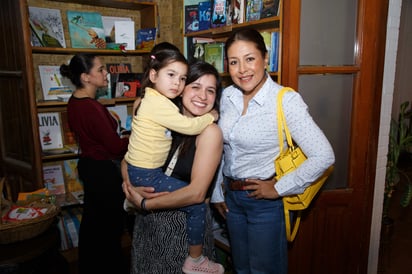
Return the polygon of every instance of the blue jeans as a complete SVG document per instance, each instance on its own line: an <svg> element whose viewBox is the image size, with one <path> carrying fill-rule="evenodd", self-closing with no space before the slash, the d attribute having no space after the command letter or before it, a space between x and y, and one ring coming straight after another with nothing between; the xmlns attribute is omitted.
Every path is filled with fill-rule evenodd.
<svg viewBox="0 0 412 274"><path fill-rule="evenodd" d="M285 231L285 225L282 199L272 200L256 199L247 197L249 191L232 191L227 188L226 201L229 211L227 214L227 224L234 267L237 274L286 274L288 262L287 251L287 243Z"/></svg>
<svg viewBox="0 0 412 274"><path fill-rule="evenodd" d="M166 175L163 172L161 168L152 169L140 168L128 164L128 172L131 184L134 186L150 186L155 188L155 192L159 192L166 191L170 192L179 189L188 185L188 183ZM200 203L180 208L178 209L186 213L187 234L189 245L198 245L203 244L205 227L206 213L206 203Z"/></svg>

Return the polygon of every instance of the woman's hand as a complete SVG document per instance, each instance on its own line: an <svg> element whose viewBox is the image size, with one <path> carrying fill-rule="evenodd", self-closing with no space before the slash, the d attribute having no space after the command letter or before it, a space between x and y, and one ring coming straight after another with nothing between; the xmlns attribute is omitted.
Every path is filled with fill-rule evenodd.
<svg viewBox="0 0 412 274"><path fill-rule="evenodd" d="M276 179L266 180L250 179L246 179L247 182L254 183L243 187L243 190L254 191L250 193L249 192L249 197L252 197L256 199L276 199L280 197L275 188L274 187L275 183L277 182Z"/></svg>

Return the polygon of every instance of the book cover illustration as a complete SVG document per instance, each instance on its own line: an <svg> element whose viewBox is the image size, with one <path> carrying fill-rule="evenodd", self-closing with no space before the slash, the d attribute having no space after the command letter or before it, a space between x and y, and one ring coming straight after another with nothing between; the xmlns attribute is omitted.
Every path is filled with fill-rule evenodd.
<svg viewBox="0 0 412 274"><path fill-rule="evenodd" d="M127 124L128 115L127 110L127 106L125 105L118 105L114 106L106 107L111 114L117 121L119 126L118 129L119 136L121 133L121 131L126 130L131 130L130 125L128 125Z"/></svg>
<svg viewBox="0 0 412 274"><path fill-rule="evenodd" d="M224 44L222 43L212 43L208 44L205 44L205 61L209 63L215 67L219 73L223 73L224 71Z"/></svg>
<svg viewBox="0 0 412 274"><path fill-rule="evenodd" d="M109 63L105 65L110 76L108 76L110 89L112 99L113 98L114 98L116 94L116 86L119 79L119 74L124 73L131 73L132 68L130 63Z"/></svg>
<svg viewBox="0 0 412 274"><path fill-rule="evenodd" d="M116 87L116 92L114 97L126 97L131 98L136 97L139 92L141 85L141 81L143 74L141 73L123 73L118 75L118 77Z"/></svg>
<svg viewBox="0 0 412 274"><path fill-rule="evenodd" d="M60 71L60 66L38 65L41 83L43 94L43 100L58 100L60 96L65 96L69 97L75 89L74 85L71 82L68 78L61 76Z"/></svg>
<svg viewBox="0 0 412 274"><path fill-rule="evenodd" d="M67 17L72 48L106 48L106 44L104 31L101 14L96 12L91 12L73 11L67 10Z"/></svg>
<svg viewBox="0 0 412 274"><path fill-rule="evenodd" d="M278 71L279 55L279 32L277 31L275 31L271 33L272 39L271 46L272 46L270 62L270 71L272 72L276 72Z"/></svg>
<svg viewBox="0 0 412 274"><path fill-rule="evenodd" d="M39 132L41 145L43 150L46 150L63 148L63 141L61 124L60 113L58 112L47 112L43 113L38 113L39 125Z"/></svg>
<svg viewBox="0 0 412 274"><path fill-rule="evenodd" d="M102 21L105 35L105 39L106 43L115 43L115 21L131 21L131 18L127 17L104 16L103 16L102 17Z"/></svg>
<svg viewBox="0 0 412 274"><path fill-rule="evenodd" d="M41 45L40 46L51 47L66 48L66 46L62 21L60 10L56 9L52 9L35 7L29 7L29 21L32 32L37 37L38 41ZM34 46L38 46L36 42Z"/></svg>
<svg viewBox="0 0 412 274"><path fill-rule="evenodd" d="M114 22L115 26L115 43L118 44L126 44L125 49L128 50L135 50L136 48L135 31L135 25L134 21L116 21Z"/></svg>
<svg viewBox="0 0 412 274"><path fill-rule="evenodd" d="M232 0L232 24L237 24L244 23L245 11L245 1L247 0Z"/></svg>
<svg viewBox="0 0 412 274"><path fill-rule="evenodd" d="M79 178L77 168L78 159L71 159L63 161L64 172L64 176L66 183L67 188L67 192L73 192L83 190L83 184L81 180Z"/></svg>
<svg viewBox="0 0 412 274"><path fill-rule="evenodd" d="M185 33L188 33L200 30L199 29L199 5L197 4L193 5L188 5L184 7L185 19L185 29L184 27Z"/></svg>
<svg viewBox="0 0 412 274"><path fill-rule="evenodd" d="M198 6L199 16L199 26L198 30L200 31L202 30L206 30L210 29L211 15L211 1L206 1L202 2L199 2Z"/></svg>
<svg viewBox="0 0 412 274"><path fill-rule="evenodd" d="M271 32L265 31L261 31L260 34L262 35L266 48L266 49L268 53L268 58L267 71L270 71L270 62L271 58L272 44L272 36Z"/></svg>
<svg viewBox="0 0 412 274"><path fill-rule="evenodd" d="M145 50L150 51L154 47L156 39L157 32L157 28L145 28L143 29L139 29L136 34L136 49L141 50Z"/></svg>
<svg viewBox="0 0 412 274"><path fill-rule="evenodd" d="M63 170L61 165L57 164L58 165L49 165L43 166L43 175L44 183L47 189L49 190L50 194L64 194L65 192L65 185L64 181Z"/></svg>
<svg viewBox="0 0 412 274"><path fill-rule="evenodd" d="M215 28L219 27L226 26L226 0L213 0L212 8L211 23L211 28Z"/></svg>
<svg viewBox="0 0 412 274"><path fill-rule="evenodd" d="M245 0L247 1L246 12L246 22L255 21L260 19L260 17L262 9L262 1L264 0Z"/></svg>
<svg viewBox="0 0 412 274"><path fill-rule="evenodd" d="M260 17L260 19L277 16L278 14L279 4L279 0L261 0L263 1L262 6L263 4L262 9Z"/></svg>

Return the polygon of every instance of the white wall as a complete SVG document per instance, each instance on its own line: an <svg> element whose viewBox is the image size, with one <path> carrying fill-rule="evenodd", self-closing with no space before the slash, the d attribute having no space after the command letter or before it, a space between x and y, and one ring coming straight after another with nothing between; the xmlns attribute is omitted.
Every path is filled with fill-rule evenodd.
<svg viewBox="0 0 412 274"><path fill-rule="evenodd" d="M388 146L389 136L389 128L392 111L392 105L394 93L394 88L396 69L396 61L397 53L402 0L389 0L389 6L387 28L385 59L381 108L380 126L379 135L375 185L370 242L368 266L368 273L373 274L378 273L379 252L382 211L385 177Z"/></svg>

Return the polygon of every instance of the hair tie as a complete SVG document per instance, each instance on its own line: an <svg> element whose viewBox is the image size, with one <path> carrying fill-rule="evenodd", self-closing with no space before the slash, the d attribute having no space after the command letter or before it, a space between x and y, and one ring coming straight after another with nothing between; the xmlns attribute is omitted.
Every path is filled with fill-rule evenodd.
<svg viewBox="0 0 412 274"><path fill-rule="evenodd" d="M150 55L150 58L154 60L156 59L155 55Z"/></svg>

